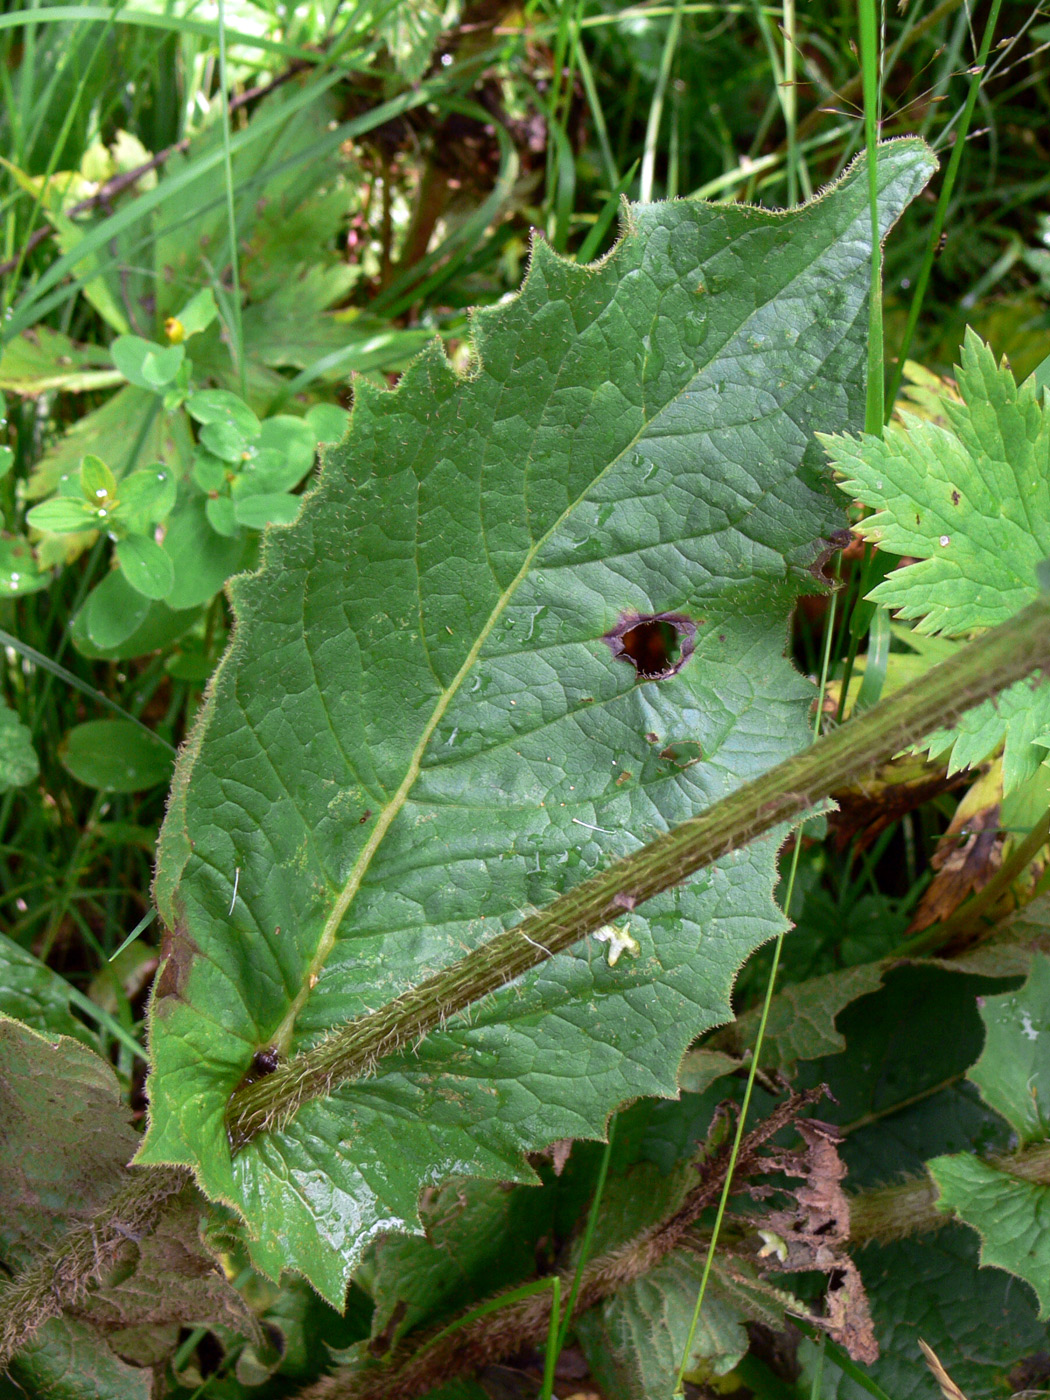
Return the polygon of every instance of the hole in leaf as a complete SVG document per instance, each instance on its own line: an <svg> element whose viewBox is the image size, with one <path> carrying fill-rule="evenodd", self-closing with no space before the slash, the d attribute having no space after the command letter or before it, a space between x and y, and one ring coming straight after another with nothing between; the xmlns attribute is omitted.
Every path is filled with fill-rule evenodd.
<svg viewBox="0 0 1050 1400"><path fill-rule="evenodd" d="M623 615L616 627L603 636L614 656L632 664L641 678L648 680L664 679L678 673L694 651L696 623L681 614L667 613L644 616L632 613Z"/></svg>

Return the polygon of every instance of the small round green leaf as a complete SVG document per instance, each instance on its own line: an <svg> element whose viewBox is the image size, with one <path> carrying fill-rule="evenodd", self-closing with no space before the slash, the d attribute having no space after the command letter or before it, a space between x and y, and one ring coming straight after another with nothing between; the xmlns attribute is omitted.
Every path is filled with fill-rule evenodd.
<svg viewBox="0 0 1050 1400"><path fill-rule="evenodd" d="M119 645L129 637L142 622L149 607L149 599L131 586L120 571L108 574L89 595L84 606L86 632L90 640L99 648L111 648Z"/></svg>
<svg viewBox="0 0 1050 1400"><path fill-rule="evenodd" d="M280 487L274 486L270 489L289 489L300 482L313 466L315 454L316 436L311 426L302 419L286 415L277 415L265 421L256 446L260 452L270 450L280 454L285 464L284 478Z"/></svg>
<svg viewBox="0 0 1050 1400"><path fill-rule="evenodd" d="M346 410L334 404L321 403L313 406L306 414L305 420L315 435L318 443L339 443L346 431L349 423L350 415Z"/></svg>
<svg viewBox="0 0 1050 1400"><path fill-rule="evenodd" d="M114 364L129 382L145 389L158 390L174 380L185 356L184 347L180 344L165 347L137 336L118 336L110 348Z"/></svg>
<svg viewBox="0 0 1050 1400"><path fill-rule="evenodd" d="M217 307L211 287L206 287L194 295L174 318L181 324L183 337L188 338L205 330L217 316Z"/></svg>
<svg viewBox="0 0 1050 1400"><path fill-rule="evenodd" d="M162 547L171 556L175 571L175 585L167 600L169 607L180 609L194 607L209 600L222 588L228 578L245 566L248 556L248 537L233 539L223 537L212 528L207 519L204 502L199 498L172 514Z"/></svg>
<svg viewBox="0 0 1050 1400"><path fill-rule="evenodd" d="M226 462L239 465L243 459L250 440L235 423L221 421L205 424L200 433L200 442L210 453Z"/></svg>
<svg viewBox="0 0 1050 1400"><path fill-rule="evenodd" d="M232 538L239 534L240 527L236 518L232 500L227 496L210 497L206 502L206 516L213 529L222 536Z"/></svg>
<svg viewBox="0 0 1050 1400"><path fill-rule="evenodd" d="M171 592L175 581L174 567L170 558L155 541L144 535L131 535L118 543L115 551L118 563L125 578L137 592L148 598L158 600L166 598Z"/></svg>
<svg viewBox="0 0 1050 1400"><path fill-rule="evenodd" d="M96 507L107 502L117 494L117 482L112 471L102 459L93 454L86 454L82 460L79 475L80 486L84 497L92 507Z"/></svg>
<svg viewBox="0 0 1050 1400"><path fill-rule="evenodd" d="M192 395L187 399L186 406L192 417L201 424L226 423L236 426L246 438L253 439L259 435L261 427L259 419L249 407L235 394L222 390L204 390Z"/></svg>
<svg viewBox="0 0 1050 1400"><path fill-rule="evenodd" d="M199 608L174 611L164 602L155 601L147 603L147 611L130 635L111 647L98 647L88 636L86 624L86 608L82 609L74 621L72 632L73 643L80 654L92 659L118 660L146 655L169 647L187 632L200 617ZM118 574L120 581L126 585L126 581Z"/></svg>
<svg viewBox="0 0 1050 1400"><path fill-rule="evenodd" d="M163 520L175 506L177 495L177 483L174 472L158 463L146 469L132 473L120 483L118 494L119 503L114 513L114 518L130 524L141 521L142 525L155 524Z"/></svg>
<svg viewBox="0 0 1050 1400"><path fill-rule="evenodd" d="M98 514L84 500L56 496L34 507L27 513L26 522L34 529L55 534L71 533L98 527Z"/></svg>
<svg viewBox="0 0 1050 1400"><path fill-rule="evenodd" d="M252 452L231 483L231 492L235 497L287 491L293 488L299 480L298 470L292 470L282 453L274 449L264 449Z"/></svg>
<svg viewBox="0 0 1050 1400"><path fill-rule="evenodd" d="M296 518L303 498L285 493L269 493L238 498L234 506L234 513L238 524L257 529L261 529L270 524L288 525Z"/></svg>
<svg viewBox="0 0 1050 1400"><path fill-rule="evenodd" d="M0 539L0 596L12 597L28 594L47 587L50 581L50 574L39 572L30 546L26 540L18 538L10 539Z"/></svg>
<svg viewBox="0 0 1050 1400"><path fill-rule="evenodd" d="M221 490L225 484L228 464L204 449L199 447L194 454L192 470L192 476L195 483L202 491L209 492Z"/></svg>
<svg viewBox="0 0 1050 1400"><path fill-rule="evenodd" d="M72 776L89 787L112 792L135 792L156 786L169 780L174 757L164 744L152 738L137 725L127 720L97 720L78 725L69 731L59 745L59 759Z"/></svg>

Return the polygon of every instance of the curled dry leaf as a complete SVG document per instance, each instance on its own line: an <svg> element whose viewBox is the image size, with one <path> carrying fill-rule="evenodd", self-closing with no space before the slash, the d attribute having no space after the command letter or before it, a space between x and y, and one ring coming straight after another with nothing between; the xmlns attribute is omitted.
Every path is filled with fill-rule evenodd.
<svg viewBox="0 0 1050 1400"><path fill-rule="evenodd" d="M775 1153L776 1166L787 1175L804 1179L804 1184L793 1195L794 1207L771 1211L765 1218L762 1236L766 1242L762 1252L767 1267L786 1272L817 1270L829 1276L825 1318L813 1319L858 1362L871 1365L879 1356L867 1297L859 1271L845 1250L849 1235L849 1204L841 1184L847 1170L838 1153L839 1130L815 1119L800 1119L794 1124L805 1146L800 1150ZM769 1248L770 1238L775 1238L776 1248Z"/></svg>
<svg viewBox="0 0 1050 1400"><path fill-rule="evenodd" d="M963 797L931 860L931 864L937 873L921 899L908 932L917 932L949 917L969 895L979 893L1002 865L1004 837L1001 820L1001 804L1003 793L1002 763L996 763L989 772L979 777Z"/></svg>

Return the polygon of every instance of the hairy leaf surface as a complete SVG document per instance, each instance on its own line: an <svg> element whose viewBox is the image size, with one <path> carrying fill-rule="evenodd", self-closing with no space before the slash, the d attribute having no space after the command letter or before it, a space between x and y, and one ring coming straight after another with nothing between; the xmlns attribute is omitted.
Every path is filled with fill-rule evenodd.
<svg viewBox="0 0 1050 1400"><path fill-rule="evenodd" d="M783 657L788 612L842 517L829 491L813 431L854 427L862 415L870 224L861 164L819 201L788 214L684 202L634 208L615 252L592 268L564 263L539 242L520 296L474 318L475 372L457 377L436 343L415 362L393 394L361 387L350 428L294 526L270 532L260 572L233 585L237 632L178 770L161 849L156 892L169 932L168 956L152 1009L151 1126L142 1161L193 1163L205 1190L234 1204L246 1221L255 1263L270 1275L295 1267L335 1303L365 1242L381 1230L416 1228L419 1188L454 1173L531 1180L522 1152L567 1136L599 1137L614 1106L639 1095L674 1095L679 1058L693 1036L730 1016L727 996L740 961L784 922L773 904L775 836L630 915L639 952L608 966L604 946L589 939L426 1037L414 1052L385 1058L377 1074L305 1105L284 1130L260 1136L232 1159L223 1122L229 1097L264 1051L288 1056L391 998L804 745L812 690ZM675 673L647 679L605 639L629 615L677 615ZM878 164L884 230L931 174L930 153L915 141L884 146Z"/></svg>

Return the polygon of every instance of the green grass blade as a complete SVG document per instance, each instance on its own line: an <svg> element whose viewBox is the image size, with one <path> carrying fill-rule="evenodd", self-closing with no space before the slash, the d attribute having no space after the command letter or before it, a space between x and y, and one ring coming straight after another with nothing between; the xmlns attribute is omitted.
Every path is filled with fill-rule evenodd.
<svg viewBox="0 0 1050 1400"><path fill-rule="evenodd" d="M218 0L218 47L221 107L223 160L232 289L232 310L230 332L230 347L235 369L239 379L241 398L245 397L246 389L238 249L231 147L229 92L226 47L225 0Z"/></svg>
<svg viewBox="0 0 1050 1400"><path fill-rule="evenodd" d="M869 164L869 203L872 233L871 276L869 298L869 326L867 392L865 430L880 435L884 421L885 386L882 301L882 247L878 224L878 191L875 161L880 119L879 62L879 18L876 0L859 0L860 48L863 87L865 140Z"/></svg>
<svg viewBox="0 0 1050 1400"><path fill-rule="evenodd" d="M639 162L636 160L613 189L601 209L598 216L576 254L576 260L581 263L585 263L593 259L617 213L621 206L621 200L635 177Z"/></svg>
<svg viewBox="0 0 1050 1400"><path fill-rule="evenodd" d="M557 1360L560 1352L559 1327L561 1284L560 1277L556 1274L551 1277L552 1301L545 1349L543 1378L538 1400L552 1400Z"/></svg>
<svg viewBox="0 0 1050 1400"><path fill-rule="evenodd" d="M922 264L915 285L905 329L890 384L888 399L891 412L898 393L925 297L937 248L946 218L989 52L997 23L1002 0L992 0L976 62L972 69L966 103L955 133L955 139L930 228Z"/></svg>
<svg viewBox="0 0 1050 1400"><path fill-rule="evenodd" d="M662 53L659 71L650 107L644 141L640 181L640 201L645 202L652 200L655 175L655 164L664 103L680 35L683 6L680 0L676 0Z"/></svg>
<svg viewBox="0 0 1050 1400"><path fill-rule="evenodd" d="M217 23L170 14L153 13L148 11L124 10L118 14L108 7L87 5L66 5L19 11L0 16L0 31L29 25L74 22L102 22L160 29L184 35L194 35L216 42L218 29ZM227 38L230 43L278 54L314 64L324 63L325 55L314 49L301 48L248 32L227 30Z"/></svg>
<svg viewBox="0 0 1050 1400"><path fill-rule="evenodd" d="M174 747L134 715L109 698L96 688L27 643L0 628L0 644L11 648L26 659L91 698L99 704L135 724L151 737L154 741L174 754Z"/></svg>
<svg viewBox="0 0 1050 1400"><path fill-rule="evenodd" d="M108 959L111 963L128 947L137 940L140 935L150 926L156 917L156 910L151 908L143 917Z"/></svg>
<svg viewBox="0 0 1050 1400"><path fill-rule="evenodd" d="M593 123L606 181L612 190L621 184L616 162L609 138L607 125L594 77L593 70L579 31L577 31L576 42L578 70Z"/></svg>
<svg viewBox="0 0 1050 1400"><path fill-rule="evenodd" d="M78 290L59 286L83 258L108 244L110 240L165 203L225 160L221 145L199 157L176 175L170 176L89 231L74 251L56 260L20 300L4 328L5 340L22 332ZM444 80L434 80L379 105L359 117L340 125L308 151L303 151L296 159L319 158L323 153L406 112L434 100L444 87ZM230 154L235 154L273 132L292 115L342 79L343 74L335 73L316 79L277 111L263 114L247 128L230 138ZM58 286L58 291L48 300L43 296Z"/></svg>

